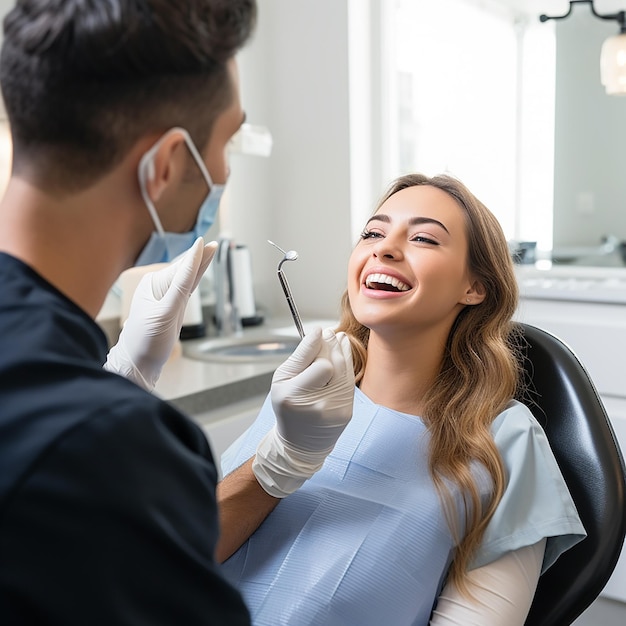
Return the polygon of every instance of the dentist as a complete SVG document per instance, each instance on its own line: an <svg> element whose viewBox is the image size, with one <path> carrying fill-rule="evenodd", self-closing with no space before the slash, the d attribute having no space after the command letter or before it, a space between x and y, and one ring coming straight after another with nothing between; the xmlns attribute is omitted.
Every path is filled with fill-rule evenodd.
<svg viewBox="0 0 626 626"><path fill-rule="evenodd" d="M6 624L185 624L249 624L249 614L238 592L225 581L217 564L238 549L281 499L296 490L319 469L352 415L354 377L349 346L344 334L311 332L275 374L271 394L277 424L259 444L256 454L216 488L217 470L202 429L176 409L150 393L178 335L187 300L215 253L215 243L204 245L201 237L212 223L227 176L226 145L243 121L235 55L251 35L256 17L255 0L18 0L4 20L4 38L0 60L0 80L13 140L12 173L0 210L0 617ZM134 265L172 259L187 250L176 263L141 280L118 344L107 354L106 338L94 320L120 272Z"/></svg>

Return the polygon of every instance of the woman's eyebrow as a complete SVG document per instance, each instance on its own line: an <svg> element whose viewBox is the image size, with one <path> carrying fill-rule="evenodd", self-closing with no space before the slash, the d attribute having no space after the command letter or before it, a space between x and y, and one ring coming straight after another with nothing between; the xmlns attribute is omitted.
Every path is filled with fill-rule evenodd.
<svg viewBox="0 0 626 626"><path fill-rule="evenodd" d="M390 217L388 215L380 214L375 214L367 220L366 225L375 220L380 221L387 223L390 223L391 221Z"/></svg>
<svg viewBox="0 0 626 626"><path fill-rule="evenodd" d="M414 217L409 220L409 225L417 225L429 223L430 224L434 224L440 226L446 233L450 234L448 230L443 223L435 219L426 217Z"/></svg>
<svg viewBox="0 0 626 626"><path fill-rule="evenodd" d="M429 224L433 224L437 225L443 229L446 233L450 234L448 230L443 223L435 219L426 217L414 217L409 220L409 224L412 225ZM375 214L367 221L366 225L370 223L371 221L376 220L386 223L390 223L391 219L388 215L382 214Z"/></svg>

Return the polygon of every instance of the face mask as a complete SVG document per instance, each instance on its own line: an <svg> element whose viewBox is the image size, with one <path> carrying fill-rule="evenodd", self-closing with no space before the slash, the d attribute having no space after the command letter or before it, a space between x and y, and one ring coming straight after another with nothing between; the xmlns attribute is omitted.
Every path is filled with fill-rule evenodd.
<svg viewBox="0 0 626 626"><path fill-rule="evenodd" d="M170 261L190 248L197 238L203 236L214 223L225 185L213 183L205 164L186 130L181 128L173 128L161 137L151 149L143 155L138 168L138 175L141 193L155 226L155 230L137 258L134 266ZM148 194L146 188L146 181L154 176L154 156L164 139L174 132L181 133L210 190L199 210L196 224L190 232L181 233L165 232L163 228L154 204Z"/></svg>

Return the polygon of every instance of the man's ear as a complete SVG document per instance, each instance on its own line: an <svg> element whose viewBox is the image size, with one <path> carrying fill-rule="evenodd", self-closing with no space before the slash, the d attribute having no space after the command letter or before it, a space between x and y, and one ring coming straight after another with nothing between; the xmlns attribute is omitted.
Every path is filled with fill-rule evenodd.
<svg viewBox="0 0 626 626"><path fill-rule="evenodd" d="M180 155L185 146L185 140L182 132L175 128L163 136L155 147L151 158L147 159L144 169L144 180L146 191L153 202L157 202L172 180L182 178L184 165Z"/></svg>
<svg viewBox="0 0 626 626"><path fill-rule="evenodd" d="M464 295L464 299L462 304L469 305L474 305L482 303L486 296L486 290L481 281L475 280L466 291Z"/></svg>

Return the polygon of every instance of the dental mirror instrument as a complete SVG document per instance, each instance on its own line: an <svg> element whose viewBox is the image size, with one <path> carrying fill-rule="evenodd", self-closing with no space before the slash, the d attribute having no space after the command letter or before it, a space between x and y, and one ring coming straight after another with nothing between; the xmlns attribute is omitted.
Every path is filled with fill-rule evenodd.
<svg viewBox="0 0 626 626"><path fill-rule="evenodd" d="M292 316L297 329L301 338L305 336L302 323L289 286L285 275L282 269L282 266L285 261L294 261L298 259L298 254L295 250L285 251L272 241L268 240L269 243L280 251L284 255L283 259L279 262L277 272L279 280L288 304Z"/></svg>

